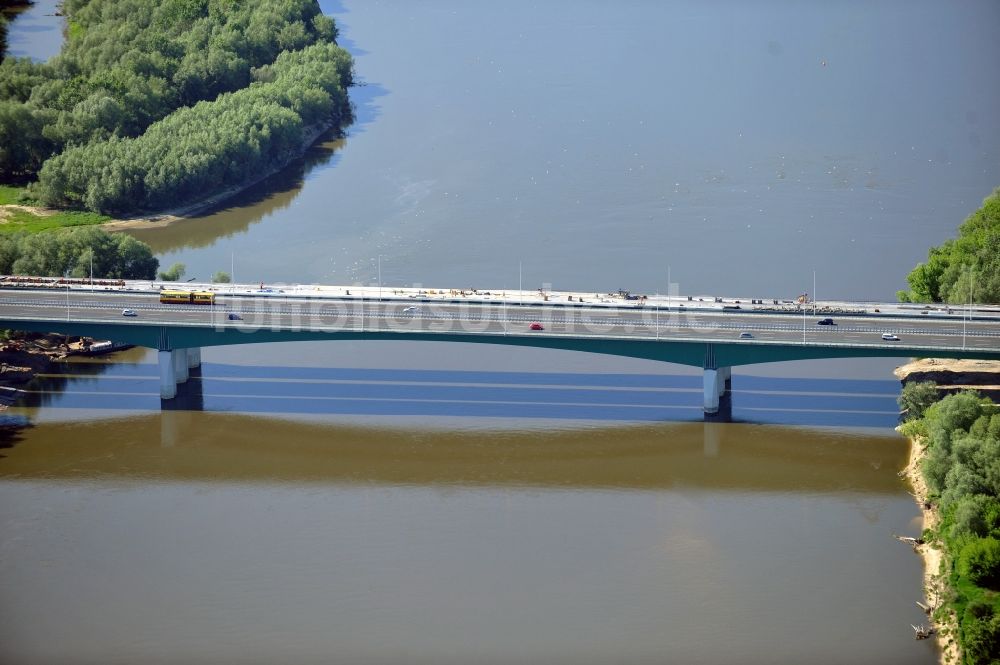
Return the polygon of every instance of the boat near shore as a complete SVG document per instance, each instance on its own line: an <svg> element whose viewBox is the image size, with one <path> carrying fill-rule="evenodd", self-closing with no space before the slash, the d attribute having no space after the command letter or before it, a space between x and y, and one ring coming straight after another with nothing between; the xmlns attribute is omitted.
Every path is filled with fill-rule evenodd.
<svg viewBox="0 0 1000 665"><path fill-rule="evenodd" d="M121 343L107 340L102 340L98 341L94 341L88 344L84 341L74 344L69 345L69 351L64 355L71 356L98 356L133 348L134 345Z"/></svg>

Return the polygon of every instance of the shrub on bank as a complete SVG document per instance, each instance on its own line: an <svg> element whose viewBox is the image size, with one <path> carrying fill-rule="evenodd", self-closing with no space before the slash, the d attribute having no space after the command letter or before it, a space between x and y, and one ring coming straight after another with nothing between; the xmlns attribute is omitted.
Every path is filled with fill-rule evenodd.
<svg viewBox="0 0 1000 665"><path fill-rule="evenodd" d="M975 538L969 541L961 548L956 564L957 572L979 587L995 590L1000 586L1000 541L991 537L985 538Z"/></svg>
<svg viewBox="0 0 1000 665"><path fill-rule="evenodd" d="M964 661L969 664L994 663L1000 661L1000 616L997 612L995 606L985 602L973 602L967 606L961 618L961 640Z"/></svg>
<svg viewBox="0 0 1000 665"><path fill-rule="evenodd" d="M919 431L927 447L922 470L933 498L938 502L942 518L936 534L929 534L940 540L950 563L949 582L954 595L945 610L954 610L959 622L959 641L965 665L977 665L996 662L1000 657L1000 517L1000 408L974 391L963 391L944 398L927 408L922 418L911 421L904 426L904 431Z"/></svg>
<svg viewBox="0 0 1000 665"><path fill-rule="evenodd" d="M976 494L962 497L955 502L950 520L951 526L948 534L951 540L957 542L971 538L1000 537L1000 501L997 497L981 494Z"/></svg>
<svg viewBox="0 0 1000 665"><path fill-rule="evenodd" d="M904 413L905 420L910 420L922 418L926 410L939 399L937 385L931 381L908 382L903 386L900 396L897 401L900 408Z"/></svg>

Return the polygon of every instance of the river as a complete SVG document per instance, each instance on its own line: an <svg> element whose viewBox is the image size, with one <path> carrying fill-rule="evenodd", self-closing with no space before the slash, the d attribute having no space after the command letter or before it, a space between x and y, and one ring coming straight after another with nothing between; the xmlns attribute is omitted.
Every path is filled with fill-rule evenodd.
<svg viewBox="0 0 1000 665"><path fill-rule="evenodd" d="M818 362L736 368L732 424L701 423L699 373L683 368L564 352L444 344L310 343L205 349L202 374L185 385L173 410L160 411L154 356L138 348L108 361L70 363L34 385L28 400L10 410L0 473L0 562L7 574L0 596L0 660L20 663L445 662L934 663L934 645L913 640L909 624L920 623L920 560L890 534L919 535L919 513L900 478L908 444L894 433L896 384L889 361ZM326 2L365 86L351 89L357 120L284 171L206 216L135 235L152 244L164 265L181 260L192 278L233 270L238 281L373 282L380 266L383 283L486 288L551 285L584 290L665 291L669 276L682 292L787 298L812 289L815 270L819 298L890 299L908 271L1000 182L1000 91L985 83L1000 51L990 32L1000 16L995 3L792 3L426 2Z"/></svg>
<svg viewBox="0 0 1000 665"><path fill-rule="evenodd" d="M15 57L28 57L37 61L45 61L59 53L63 41L64 19L59 15L61 0L33 0L32 4L7 10L5 14L9 20L14 22L9 29L7 41L7 55Z"/></svg>

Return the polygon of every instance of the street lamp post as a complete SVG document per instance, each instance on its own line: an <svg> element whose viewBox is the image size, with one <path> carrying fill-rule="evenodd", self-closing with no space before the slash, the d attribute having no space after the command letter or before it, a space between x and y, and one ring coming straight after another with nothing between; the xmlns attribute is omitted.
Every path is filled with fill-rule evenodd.
<svg viewBox="0 0 1000 665"><path fill-rule="evenodd" d="M813 274L813 296L812 294L814 304L813 313L815 316L817 307L816 288L816 272L814 269Z"/></svg>
<svg viewBox="0 0 1000 665"><path fill-rule="evenodd" d="M966 347L966 323L967 319L966 317L966 313L963 313L963 328L962 347L964 351ZM971 315L971 305L969 311L969 315Z"/></svg>
<svg viewBox="0 0 1000 665"><path fill-rule="evenodd" d="M502 311L503 333L506 337L508 331L507 328L507 323L506 302L507 304L506 288L504 284L503 290L502 307Z"/></svg>
<svg viewBox="0 0 1000 665"><path fill-rule="evenodd" d="M522 262L519 261L519 305L523 304L522 280Z"/></svg>
<svg viewBox="0 0 1000 665"><path fill-rule="evenodd" d="M380 304L382 300L382 290L381 267L381 262L382 256L380 253L378 256L378 299Z"/></svg>
<svg viewBox="0 0 1000 665"><path fill-rule="evenodd" d="M970 267L969 275L970 273L970 289L968 313L968 320L971 322L973 297L974 277L974 273ZM966 317L963 315L963 340L962 347L964 351L966 347Z"/></svg>

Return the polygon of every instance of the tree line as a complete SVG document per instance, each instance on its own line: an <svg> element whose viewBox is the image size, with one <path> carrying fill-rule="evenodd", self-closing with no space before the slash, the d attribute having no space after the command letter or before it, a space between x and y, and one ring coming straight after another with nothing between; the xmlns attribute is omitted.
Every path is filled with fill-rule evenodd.
<svg viewBox="0 0 1000 665"><path fill-rule="evenodd" d="M1000 408L974 391L964 391L939 400L933 383L912 383L905 386L899 403L908 408L909 421L903 425L903 432L927 447L921 471L931 493L930 499L937 503L941 516L936 532L924 536L940 540L946 552L950 592L942 611L954 610L959 624L958 639L966 665L994 663L1000 661Z"/></svg>
<svg viewBox="0 0 1000 665"><path fill-rule="evenodd" d="M0 234L0 274L86 278L92 275L96 279L155 279L159 262L148 245L124 233L111 234L95 227L77 227L46 233Z"/></svg>
<svg viewBox="0 0 1000 665"><path fill-rule="evenodd" d="M918 264L906 277L910 287L909 291L900 291L896 294L901 302L942 302L956 304L972 302L981 303L1000 303L1000 187L984 200L982 207L969 216L959 228L958 238L946 240L941 246L930 248L927 262Z"/></svg>
<svg viewBox="0 0 1000 665"><path fill-rule="evenodd" d="M300 150L306 127L346 122L351 115L345 88L353 83L353 63L348 53L336 45L337 28L333 20L321 13L316 0L271 0L265 3L237 0L66 0L63 7L68 17L68 36L61 53L45 64L8 56L0 64L0 179L36 179L32 194L48 205L81 207L105 213L178 204L221 186L240 184L262 169L281 165Z"/></svg>

